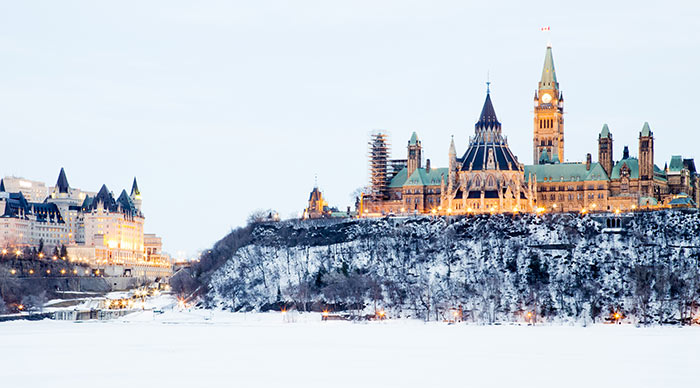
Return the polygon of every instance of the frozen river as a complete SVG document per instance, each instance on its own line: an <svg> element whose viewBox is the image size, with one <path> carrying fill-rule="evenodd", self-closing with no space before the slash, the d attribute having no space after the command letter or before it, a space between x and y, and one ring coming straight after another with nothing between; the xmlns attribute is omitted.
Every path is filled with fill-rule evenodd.
<svg viewBox="0 0 700 388"><path fill-rule="evenodd" d="M697 384L700 361L700 327L682 328L638 328L628 325L599 325L585 328L565 326L484 326L406 321L391 321L356 324L345 322L322 322L316 313L287 319L280 314L241 314L198 312L170 312L160 315L144 312L117 321L81 323L54 321L0 323L0 385L4 387L304 387L439 387L449 386L472 387L664 387Z"/></svg>

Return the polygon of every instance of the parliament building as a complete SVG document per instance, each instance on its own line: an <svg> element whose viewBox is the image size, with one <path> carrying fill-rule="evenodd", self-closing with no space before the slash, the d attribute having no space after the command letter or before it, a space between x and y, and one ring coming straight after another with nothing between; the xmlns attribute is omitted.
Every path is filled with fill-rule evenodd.
<svg viewBox="0 0 700 388"><path fill-rule="evenodd" d="M547 46L540 82L534 96L533 164L522 164L509 147L495 112L488 86L484 103L473 133L469 138L466 152L458 158L453 137L448 148L448 168L434 168L428 158L423 165L422 145L415 131L407 142L406 159L390 159L388 136L384 133L374 133L370 141L370 187L357 202L358 211L364 216L395 214L448 214L523 212L618 212L679 207L696 207L700 200L700 179L693 161L676 154L662 169L654 163L654 134L649 124L644 122L640 131L637 156L631 156L627 145L618 161L614 160L612 132L606 123L598 135L598 160L594 163L590 152L582 162L566 162L564 158L564 98L556 76L551 46Z"/></svg>

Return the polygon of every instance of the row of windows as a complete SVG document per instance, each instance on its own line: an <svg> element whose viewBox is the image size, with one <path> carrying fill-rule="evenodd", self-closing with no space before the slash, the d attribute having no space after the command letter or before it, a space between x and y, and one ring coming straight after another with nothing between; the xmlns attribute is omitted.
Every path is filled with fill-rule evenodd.
<svg viewBox="0 0 700 388"><path fill-rule="evenodd" d="M555 121L552 119L540 119L539 122L539 128L553 128L554 126ZM549 144L550 146L551 144L551 139Z"/></svg>
<svg viewBox="0 0 700 388"><path fill-rule="evenodd" d="M406 204L410 204L412 203L417 204L421 203L421 199L419 198L415 198L412 200L411 198L407 198L406 200ZM440 199L438 198L433 199L435 198L430 197L425 201L432 204L433 203L439 204L440 203Z"/></svg>
<svg viewBox="0 0 700 388"><path fill-rule="evenodd" d="M422 194L423 192L419 189L407 189L406 192L406 194ZM424 192L427 194L438 194L440 193L440 189L435 189L429 188ZM397 194L400 194L400 192L397 192Z"/></svg>
<svg viewBox="0 0 700 388"><path fill-rule="evenodd" d="M577 194L558 194L560 195L552 194L548 195L546 194L540 195L540 199L545 201L549 198L549 201L553 201L557 200L562 201L567 199L572 202L574 199L579 200L584 200L584 193L579 193ZM605 196L602 192L598 194L588 194L586 198L590 200L597 199L605 199Z"/></svg>
<svg viewBox="0 0 700 388"><path fill-rule="evenodd" d="M570 185L565 187L563 186L542 186L538 187L538 191L572 191L576 190L579 191L583 191L584 187L581 185L576 186ZM585 190L595 190L595 187L592 185L588 185ZM605 190L604 185L598 185L596 190Z"/></svg>

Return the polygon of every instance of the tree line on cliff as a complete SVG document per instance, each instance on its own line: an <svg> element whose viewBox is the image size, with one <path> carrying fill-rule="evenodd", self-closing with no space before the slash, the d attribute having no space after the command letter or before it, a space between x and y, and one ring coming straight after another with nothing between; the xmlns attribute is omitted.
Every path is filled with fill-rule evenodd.
<svg viewBox="0 0 700 388"><path fill-rule="evenodd" d="M380 308L397 317L417 317L428 320L450 319L450 314L459 311L462 319L484 323L515 321L573 321L585 324L621 318L640 324L692 323L696 318L700 301L700 259L699 217L697 213L662 211L626 216L623 230L618 233L604 233L604 225L593 217L568 214L535 216L530 214L396 219L255 222L233 231L201 256L200 262L173 278L172 287L182 295L196 295L205 306L241 311L281 309L348 311L358 316Z"/></svg>

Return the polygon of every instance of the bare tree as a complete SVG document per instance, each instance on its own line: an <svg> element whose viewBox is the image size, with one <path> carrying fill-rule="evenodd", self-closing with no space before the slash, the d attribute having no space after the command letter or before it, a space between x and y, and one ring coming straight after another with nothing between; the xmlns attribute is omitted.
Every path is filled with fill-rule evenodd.
<svg viewBox="0 0 700 388"><path fill-rule="evenodd" d="M248 225L250 225L264 222L279 221L279 217L278 213L274 210L270 209L257 209L251 213L248 217L247 221Z"/></svg>

